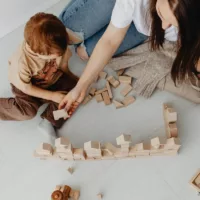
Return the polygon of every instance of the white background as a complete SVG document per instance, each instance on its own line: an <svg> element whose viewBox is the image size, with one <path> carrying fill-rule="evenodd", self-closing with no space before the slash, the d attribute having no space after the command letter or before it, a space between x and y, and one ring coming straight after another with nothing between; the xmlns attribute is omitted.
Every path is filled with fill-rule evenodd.
<svg viewBox="0 0 200 200"><path fill-rule="evenodd" d="M40 11L44 11L45 10L56 3L60 1L58 0L0 0L0 38L12 31L27 21L29 17L30 17L34 14Z"/></svg>

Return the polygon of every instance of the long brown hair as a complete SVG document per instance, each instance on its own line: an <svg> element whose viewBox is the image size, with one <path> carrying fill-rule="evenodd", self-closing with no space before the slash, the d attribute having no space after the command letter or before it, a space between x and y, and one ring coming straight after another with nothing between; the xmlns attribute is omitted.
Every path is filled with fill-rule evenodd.
<svg viewBox="0 0 200 200"><path fill-rule="evenodd" d="M52 14L43 13L39 13L30 18L30 19L26 24L24 32L24 36L26 41L29 45L32 50L36 53L42 54L46 55L55 54L63 55L66 50L68 41L68 38L65 26L62 23L57 17Z"/></svg>
<svg viewBox="0 0 200 200"><path fill-rule="evenodd" d="M194 69L196 69L197 64L200 57L200 0L168 0L170 6L177 20L179 25L178 29L179 29L177 48L177 57L176 57L171 70L171 75L174 82L177 83L183 82L187 77L191 77ZM165 32L162 28L162 24L161 20L158 15L156 10L156 6L157 0L150 0L150 12L152 20L151 33L151 49L156 50L163 46L164 40L164 36Z"/></svg>

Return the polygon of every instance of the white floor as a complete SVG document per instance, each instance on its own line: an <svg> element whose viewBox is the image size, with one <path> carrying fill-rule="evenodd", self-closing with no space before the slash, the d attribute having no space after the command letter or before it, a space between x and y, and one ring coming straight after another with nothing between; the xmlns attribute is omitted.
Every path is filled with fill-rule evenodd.
<svg viewBox="0 0 200 200"><path fill-rule="evenodd" d="M172 103L179 113L179 135L181 139L182 148L178 157L166 157L140 158L132 160L108 161L84 162L80 163L58 161L43 161L35 159L32 155L33 151L45 138L38 132L37 127L40 120L39 114L35 119L25 122L0 122L0 199L13 200L13 199L20 200L26 199L33 200L43 200L50 199L51 192L57 184L67 184L73 187L81 190L81 200L93 200L97 199L96 195L100 192L104 194L104 200L121 200L119 199L131 200L135 199L140 200L196 200L200 198L193 189L189 186L188 182L200 166L199 152L200 150L200 107L192 103L171 94L164 92L156 92L151 99L147 100L137 96L137 101L132 105L124 109L116 110L113 105L105 107L103 103L99 104L94 100L87 105L79 109L76 113L64 126L58 133L62 136L66 136L70 138L75 147L80 147L85 142L90 140L107 141L111 142L115 144L115 138L122 133L127 133L132 135L133 143L146 141L155 136L164 136L164 125L162 117L162 102L168 102ZM13 51L21 41L23 37L23 27L20 27L10 34L0 40L1 69L0 78L1 82L0 87L0 97L7 97L12 95L7 77L7 60ZM73 61L73 71L80 74L85 65L76 58ZM63 0L47 11L58 14L68 1ZM75 167L75 172L72 176L67 172L67 168L71 165ZM119 96L119 91L116 91L116 96Z"/></svg>

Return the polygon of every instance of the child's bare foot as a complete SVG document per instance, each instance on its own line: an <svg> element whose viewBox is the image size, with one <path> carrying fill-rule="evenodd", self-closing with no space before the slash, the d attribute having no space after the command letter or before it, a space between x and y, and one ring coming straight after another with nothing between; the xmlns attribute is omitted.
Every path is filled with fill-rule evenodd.
<svg viewBox="0 0 200 200"><path fill-rule="evenodd" d="M70 45L75 44L79 44L83 42L83 37L81 33L78 33L74 32L71 30L67 28L66 28L69 38L69 43Z"/></svg>
<svg viewBox="0 0 200 200"><path fill-rule="evenodd" d="M77 49L78 50L76 50L78 55L82 60L86 61L90 58L89 57L85 49L86 48L80 45Z"/></svg>

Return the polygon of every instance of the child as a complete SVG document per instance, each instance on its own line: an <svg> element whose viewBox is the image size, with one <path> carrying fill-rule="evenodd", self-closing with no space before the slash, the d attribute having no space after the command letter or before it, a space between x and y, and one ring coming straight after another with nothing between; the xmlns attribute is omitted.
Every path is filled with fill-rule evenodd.
<svg viewBox="0 0 200 200"><path fill-rule="evenodd" d="M71 56L71 53L68 47L69 39L65 26L62 23L57 17L51 14L39 13L32 17L27 23L25 27L24 34L25 39L10 59L9 62L9 80L11 84L12 91L16 98L0 98L0 120L9 120L22 121L32 119L36 115L38 110L41 105L48 102L48 106L41 116L43 119L40 124L39 127L41 131L52 139L56 138L55 128L60 128L65 121L61 119L56 122L53 117L53 111L58 109L58 105L64 97L64 92L65 94L69 91L76 85L78 78L68 70L68 61Z"/></svg>

